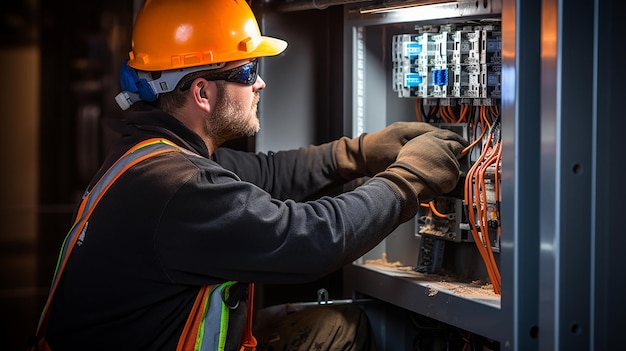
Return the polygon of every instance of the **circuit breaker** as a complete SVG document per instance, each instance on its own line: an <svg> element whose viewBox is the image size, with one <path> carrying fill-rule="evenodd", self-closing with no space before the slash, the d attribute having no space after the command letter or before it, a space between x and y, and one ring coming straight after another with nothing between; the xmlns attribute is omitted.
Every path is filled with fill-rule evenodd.
<svg viewBox="0 0 626 351"><path fill-rule="evenodd" d="M443 25L439 27L428 26L416 28L416 33L399 34L393 37L392 47L393 53L393 88L400 97L445 98L500 98L501 64L501 32L496 25L473 26L469 25Z"/></svg>

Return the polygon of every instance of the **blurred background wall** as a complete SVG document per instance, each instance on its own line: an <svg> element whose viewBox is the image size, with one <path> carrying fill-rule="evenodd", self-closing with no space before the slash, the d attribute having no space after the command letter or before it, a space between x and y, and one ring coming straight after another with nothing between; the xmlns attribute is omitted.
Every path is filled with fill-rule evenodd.
<svg viewBox="0 0 626 351"><path fill-rule="evenodd" d="M71 217L78 199L91 176L99 166L109 138L106 120L120 118L113 97L118 91L117 74L120 65L127 56L134 8L133 0L91 1L18 0L0 3L0 74L2 78L0 100L0 217L0 350L24 350L28 337L34 334L37 320L47 294L60 244L71 224Z"/></svg>

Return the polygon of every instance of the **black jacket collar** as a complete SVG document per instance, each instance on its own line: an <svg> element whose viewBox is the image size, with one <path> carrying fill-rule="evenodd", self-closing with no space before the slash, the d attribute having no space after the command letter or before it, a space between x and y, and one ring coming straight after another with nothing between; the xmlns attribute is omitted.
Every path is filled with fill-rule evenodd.
<svg viewBox="0 0 626 351"><path fill-rule="evenodd" d="M121 132L125 140L124 144L134 144L143 140L161 137L169 140L181 146L210 159L208 149L200 136L186 126L176 118L162 111L151 106L146 106L138 110L132 111L127 114L127 118L125 124L122 128Z"/></svg>

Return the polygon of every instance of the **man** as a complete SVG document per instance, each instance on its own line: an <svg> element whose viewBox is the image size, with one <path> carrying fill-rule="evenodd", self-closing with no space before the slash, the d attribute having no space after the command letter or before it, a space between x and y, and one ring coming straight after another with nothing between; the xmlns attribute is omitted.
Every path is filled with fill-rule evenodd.
<svg viewBox="0 0 626 351"><path fill-rule="evenodd" d="M455 134L421 123L396 123L380 131L353 139L345 137L327 144L274 153L254 154L219 148L222 143L237 137L254 135L259 129L256 107L265 82L257 73L258 58L280 54L288 44L278 39L261 36L253 14L244 0L148 0L136 19L130 58L122 73L123 90L116 100L125 109L138 102L128 113L126 123L90 188L119 157L138 143L153 138L166 140L185 150L151 157L130 168L107 190L94 209L69 260L52 301L46 337L53 350L89 349L124 350L174 350L185 342L217 350L239 350L247 311L247 283L301 283L319 278L362 256L402 223L414 217L420 203L453 189L459 178L458 156L467 143ZM204 326L189 337L185 326L202 287L212 286ZM304 201L319 192L363 176L371 177L363 185L341 195ZM344 329L356 335L345 349L362 350L373 343L359 336L367 322ZM325 337L306 336L321 349L331 349ZM278 334L289 347L302 335ZM212 308L222 310L221 320L213 320ZM262 342L259 347L273 347Z"/></svg>

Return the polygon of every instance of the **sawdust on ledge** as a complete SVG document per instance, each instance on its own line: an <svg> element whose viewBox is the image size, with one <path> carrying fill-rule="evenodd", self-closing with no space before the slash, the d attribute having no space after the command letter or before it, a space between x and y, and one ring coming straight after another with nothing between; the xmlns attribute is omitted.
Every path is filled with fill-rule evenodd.
<svg viewBox="0 0 626 351"><path fill-rule="evenodd" d="M407 266L398 261L391 262L387 260L387 253L382 253L382 257L378 259L365 260L365 265L408 274L422 282L428 282L428 296L434 296L440 291L448 291L454 294L467 298L478 298L496 299L500 296L494 292L492 283L484 283L479 280L475 280L469 283L456 280L455 277L415 272L411 266Z"/></svg>
<svg viewBox="0 0 626 351"><path fill-rule="evenodd" d="M371 265L384 267L389 268L396 268L402 270L408 269L412 270L412 268L408 266L403 265L401 262L397 261L393 262L389 262L387 258L387 254L386 253L382 253L382 257L380 259L366 260L365 263L367 265Z"/></svg>

